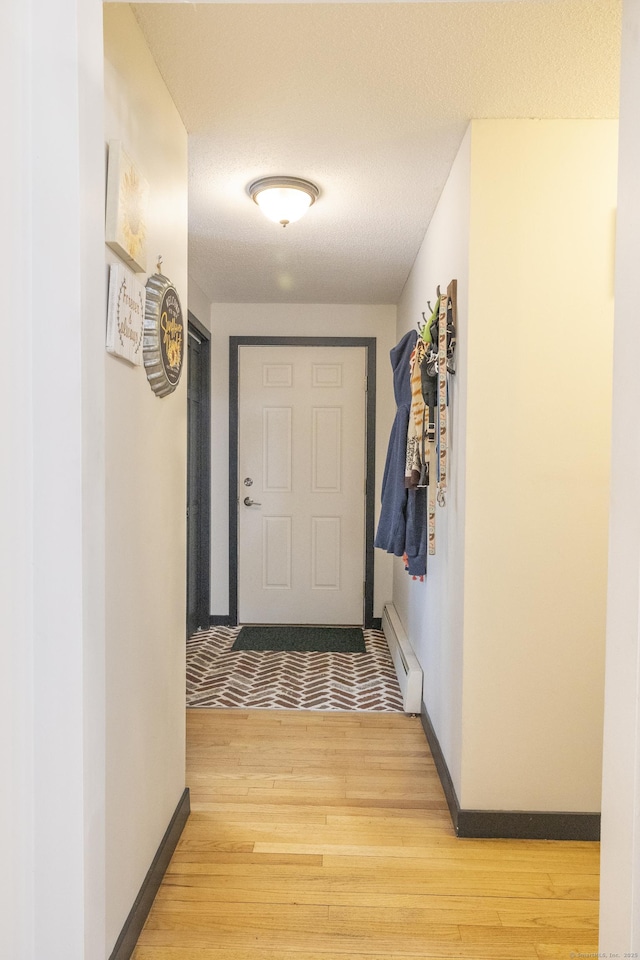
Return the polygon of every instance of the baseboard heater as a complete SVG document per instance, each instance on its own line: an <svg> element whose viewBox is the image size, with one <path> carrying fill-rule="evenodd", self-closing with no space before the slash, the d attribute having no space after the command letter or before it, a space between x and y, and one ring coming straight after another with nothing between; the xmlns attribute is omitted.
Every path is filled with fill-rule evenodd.
<svg viewBox="0 0 640 960"><path fill-rule="evenodd" d="M413 714L420 714L422 707L423 672L409 642L408 638L393 604L384 605L382 620L382 627L395 667L400 687L403 697L403 708L406 713Z"/></svg>

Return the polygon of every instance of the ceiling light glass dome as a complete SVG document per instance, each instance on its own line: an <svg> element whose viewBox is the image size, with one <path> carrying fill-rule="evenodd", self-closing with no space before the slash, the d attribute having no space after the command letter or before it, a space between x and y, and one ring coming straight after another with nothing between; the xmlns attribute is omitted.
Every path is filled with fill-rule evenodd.
<svg viewBox="0 0 640 960"><path fill-rule="evenodd" d="M284 225L298 221L315 201L319 195L319 188L311 182L299 178L287 177L266 177L255 181L248 186L247 192L269 220Z"/></svg>

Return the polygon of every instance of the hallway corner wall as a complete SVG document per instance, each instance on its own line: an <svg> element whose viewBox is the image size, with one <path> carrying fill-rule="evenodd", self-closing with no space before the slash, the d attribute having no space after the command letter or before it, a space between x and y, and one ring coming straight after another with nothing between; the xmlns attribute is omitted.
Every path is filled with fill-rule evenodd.
<svg viewBox="0 0 640 960"><path fill-rule="evenodd" d="M161 399L152 392L144 370L105 353L106 403L106 639L107 706L106 731L107 948L112 947L121 930L185 787L185 733L184 676L185 672L186 480L186 376L184 372L175 392ZM187 134L128 5L106 4L105 9L105 140L119 139L149 183L148 248L147 276L155 272L156 255L162 254L164 271L176 287L187 319ZM105 247L107 263L118 262L114 253Z"/></svg>
<svg viewBox="0 0 640 960"><path fill-rule="evenodd" d="M437 509L437 553L428 559L426 583L412 582L397 559L394 569L394 602L424 672L424 701L462 810L598 813L600 793L607 538L617 125L614 120L473 121L464 139L398 306L398 337L416 325L437 287L457 276L459 298L457 372L450 382L451 463L446 510Z"/></svg>
<svg viewBox="0 0 640 960"><path fill-rule="evenodd" d="M4 143L0 195L2 213L3 329L7 358L0 387L2 405L0 487L0 592L3 614L0 650L0 813L4 827L0 844L0 954L12 960L104 960L104 615L103 570L104 519L103 330L104 257L101 239L104 228L102 122L102 9L98 3L55 5L42 0L3 3L1 19L4 50L2 61Z"/></svg>
<svg viewBox="0 0 640 960"><path fill-rule="evenodd" d="M189 277L188 282L188 309L204 327L210 330L211 326L211 304L207 296L193 278Z"/></svg>
<svg viewBox="0 0 640 960"><path fill-rule="evenodd" d="M401 560L394 560L393 596L395 605L424 672L423 698L457 793L460 789L462 740L463 612L464 568L467 345L466 329L468 312L471 131L469 126L463 139L429 227L402 294L398 307L397 339L415 327L428 307L427 302L436 303L436 286L443 288L454 278L458 280L458 329L456 373L450 380L450 443L447 509L437 508L436 526L437 554L427 558L427 575L425 582L413 581L405 571Z"/></svg>
<svg viewBox="0 0 640 960"><path fill-rule="evenodd" d="M640 432L637 425L640 406L638 295L638 267L640 263L640 192L638 180L640 158L640 1L624 2L621 83L619 188L616 242L616 267L613 390L612 466L606 658L600 904L600 955L635 955L640 951L640 497Z"/></svg>

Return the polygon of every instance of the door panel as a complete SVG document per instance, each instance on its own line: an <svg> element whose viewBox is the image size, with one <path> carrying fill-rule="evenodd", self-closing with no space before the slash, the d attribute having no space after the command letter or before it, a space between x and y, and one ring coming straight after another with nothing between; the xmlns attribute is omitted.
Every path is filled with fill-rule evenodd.
<svg viewBox="0 0 640 960"><path fill-rule="evenodd" d="M292 464L292 416L293 412L291 407L264 407L263 412L263 459L264 477L263 488L265 492L275 493L284 492L291 492Z"/></svg>
<svg viewBox="0 0 640 960"><path fill-rule="evenodd" d="M282 517L272 516L262 518L262 535L263 539L262 562L262 589L290 589L292 584L292 518L288 516Z"/></svg>
<svg viewBox="0 0 640 960"><path fill-rule="evenodd" d="M364 540L365 410L365 349L357 347L243 346L239 350L238 527L238 579L239 621L243 623L307 623L346 624L363 622Z"/></svg>
<svg viewBox="0 0 640 960"><path fill-rule="evenodd" d="M311 549L312 571L311 582L314 589L340 590L341 517L312 517L312 538Z"/></svg>
<svg viewBox="0 0 640 960"><path fill-rule="evenodd" d="M343 432L342 427L342 410L338 407L329 407L323 408L313 407L312 412L312 489L314 493L340 493L342 474L341 453Z"/></svg>

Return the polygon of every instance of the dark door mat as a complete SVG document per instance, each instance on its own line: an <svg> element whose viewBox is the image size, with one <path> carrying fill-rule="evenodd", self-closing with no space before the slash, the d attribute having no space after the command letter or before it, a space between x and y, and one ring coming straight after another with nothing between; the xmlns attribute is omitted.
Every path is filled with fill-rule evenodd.
<svg viewBox="0 0 640 960"><path fill-rule="evenodd" d="M232 646L232 651L248 650L255 651L281 651L347 653L365 653L366 650L362 628L286 626L243 626Z"/></svg>

